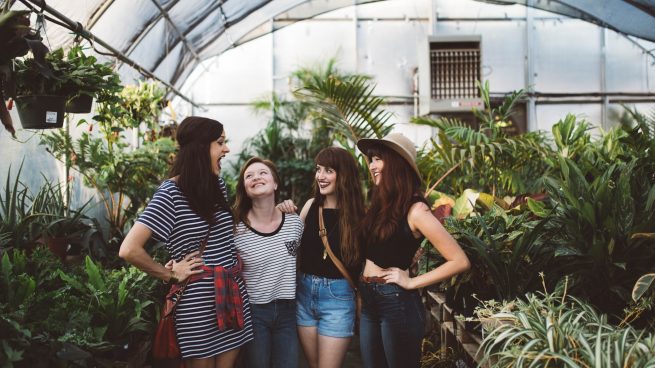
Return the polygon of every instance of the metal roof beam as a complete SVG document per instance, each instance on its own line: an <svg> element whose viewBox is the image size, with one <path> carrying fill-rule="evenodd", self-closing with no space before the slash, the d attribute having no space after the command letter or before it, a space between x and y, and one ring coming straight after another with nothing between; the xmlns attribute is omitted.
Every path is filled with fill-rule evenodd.
<svg viewBox="0 0 655 368"><path fill-rule="evenodd" d="M154 5L158 8L161 14L166 20L173 29L177 36L183 43L189 52L191 52L196 60L196 61L200 61L199 55L191 45L185 36L178 28L174 23L170 17L169 13L159 4L157 0L151 0Z"/></svg>
<svg viewBox="0 0 655 368"><path fill-rule="evenodd" d="M89 29L93 28L95 25L104 14L107 10L114 2L116 0L106 0L98 6L94 12L89 18L86 28Z"/></svg>
<svg viewBox="0 0 655 368"><path fill-rule="evenodd" d="M199 18L189 26L186 30L183 35L185 37L190 33L207 18L208 15L221 8L222 4L223 3L219 2L214 5L206 12L204 16ZM167 54L158 59L153 65L153 69L156 70L163 61L166 58ZM178 38L172 45L171 49L174 49L181 40Z"/></svg>
<svg viewBox="0 0 655 368"><path fill-rule="evenodd" d="M129 65L142 74L157 80L166 86L174 93L194 106L199 107L194 101L182 93L170 83L159 78L151 71L143 67L104 41L96 37L84 28L81 24L70 19L55 9L47 5L44 0L20 0L24 3L31 3L41 8L54 16L66 24L71 30L92 42L94 42L100 45L109 51L118 59Z"/></svg>

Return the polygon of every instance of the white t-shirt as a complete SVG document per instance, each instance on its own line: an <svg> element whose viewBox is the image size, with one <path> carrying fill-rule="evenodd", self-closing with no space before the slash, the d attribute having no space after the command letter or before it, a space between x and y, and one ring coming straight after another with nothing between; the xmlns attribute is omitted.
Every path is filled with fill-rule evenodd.
<svg viewBox="0 0 655 368"><path fill-rule="evenodd" d="M283 214L280 226L273 233L261 233L240 222L237 226L235 237L235 243L237 251L243 262L242 275L245 281L251 304L265 304L277 299L295 299L296 289L296 257L303 230L303 224L298 215L292 214Z"/></svg>

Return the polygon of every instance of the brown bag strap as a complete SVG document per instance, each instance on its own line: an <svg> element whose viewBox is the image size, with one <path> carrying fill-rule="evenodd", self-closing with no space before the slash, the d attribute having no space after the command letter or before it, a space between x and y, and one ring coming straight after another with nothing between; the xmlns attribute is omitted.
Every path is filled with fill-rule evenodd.
<svg viewBox="0 0 655 368"><path fill-rule="evenodd" d="M175 301L172 301L172 305L170 309L166 314L167 315L173 312L176 308L177 304L181 299L183 294L191 279L191 277L187 277L187 278L179 288L173 293L169 292L166 298L170 298L174 295L178 295ZM210 222L207 234L201 242L199 248L199 252L198 257L202 257L202 255L207 245L211 230L212 225ZM177 285L171 285L171 292L174 287Z"/></svg>
<svg viewBox="0 0 655 368"><path fill-rule="evenodd" d="M323 215L323 207L319 206L318 214L319 224L319 235L322 241L326 251L334 264L340 272L348 282L355 292L357 292L357 288L355 283L343 264L335 255L332 251L328 242L327 233L324 222Z"/></svg>

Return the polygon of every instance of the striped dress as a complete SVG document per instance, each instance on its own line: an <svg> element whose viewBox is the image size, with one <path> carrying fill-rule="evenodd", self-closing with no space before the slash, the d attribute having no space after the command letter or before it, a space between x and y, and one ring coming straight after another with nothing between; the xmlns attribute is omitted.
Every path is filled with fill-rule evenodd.
<svg viewBox="0 0 655 368"><path fill-rule="evenodd" d="M177 338L183 358L208 358L239 347L252 340L253 334L248 296L242 277L237 280L244 305L244 313L245 327L241 330L218 330L214 297L214 281L211 276L189 283L175 313ZM172 258L179 261L188 253L198 250L200 242L205 238L209 224L192 211L186 198L173 181L166 179L158 189L137 222L141 223L151 230L155 239L164 242ZM212 227L207 246L202 257L206 266L221 266L228 268L236 264L237 257L233 232L233 219L230 213L224 210L218 210L215 215L216 222ZM224 181L220 179L221 190L226 193Z"/></svg>

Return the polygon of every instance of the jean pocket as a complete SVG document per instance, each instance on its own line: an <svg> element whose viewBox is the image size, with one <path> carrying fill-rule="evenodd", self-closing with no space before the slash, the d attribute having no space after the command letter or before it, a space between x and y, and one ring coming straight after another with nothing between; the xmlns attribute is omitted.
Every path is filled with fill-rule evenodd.
<svg viewBox="0 0 655 368"><path fill-rule="evenodd" d="M354 292L346 280L339 280L333 281L328 283L328 291L330 296L335 299L342 300L354 300L355 295Z"/></svg>
<svg viewBox="0 0 655 368"><path fill-rule="evenodd" d="M377 293L382 296L387 297L399 297L408 291L405 290L396 284L382 284L377 286Z"/></svg>

